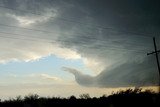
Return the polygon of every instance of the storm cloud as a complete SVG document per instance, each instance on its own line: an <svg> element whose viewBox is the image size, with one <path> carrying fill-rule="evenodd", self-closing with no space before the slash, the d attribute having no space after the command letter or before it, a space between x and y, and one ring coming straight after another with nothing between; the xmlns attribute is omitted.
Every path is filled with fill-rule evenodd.
<svg viewBox="0 0 160 107"><path fill-rule="evenodd" d="M160 9L158 0L133 0L135 1L127 0L99 0L101 1L93 0L25 0L25 2L18 0L13 1L7 0L1 0L0 3L1 7L0 12L1 27L0 34L1 32L0 47L1 51L0 58L0 63L5 63L11 61L33 61L49 55L55 55L62 58L75 60L82 59L85 65L97 75L93 76L83 74L75 69L67 68L66 70L75 75L75 80L81 85L99 87L111 87L142 86L157 85L158 81L156 65L154 56L146 56L147 52L151 52L153 49L152 37L156 36L157 46L160 47L160 38L159 34L160 22ZM9 25L11 27L3 26L5 25ZM20 34L19 36L12 34ZM9 40L5 37L11 38ZM8 8L2 8L4 7L10 7ZM19 38L14 40L13 38ZM6 34L11 33L12 35Z"/></svg>
<svg viewBox="0 0 160 107"><path fill-rule="evenodd" d="M108 0L106 1L94 2L94 1L90 4L84 3L86 7L92 7L92 10L89 10L91 15L95 16L94 17L92 24L99 23L103 24L103 28L99 27L89 32L91 33L86 36L92 39L87 39L81 40L81 38L77 37L73 39L69 39L70 43L65 44L71 47L76 47L77 50L82 56L96 60L98 66L92 65L99 69L102 67L102 69L98 75L93 77L88 77L87 75L78 73L74 73L78 71L71 68L67 70L75 72L69 72L75 75L75 79L78 84L86 86L101 87L126 87L133 86L137 87L142 86L147 86L158 85L158 73L154 56L147 56L146 53L153 49L152 40L152 36L156 36L157 40L158 48L159 46L159 35L153 35L159 32L158 30L160 27L159 20L160 16L158 12L160 9L158 6L159 2L145 1L133 1L131 2L126 0L117 2ZM77 41L83 41L83 44L73 43ZM85 32L84 28L82 31L77 27L78 31ZM97 38L96 42L93 38Z"/></svg>
<svg viewBox="0 0 160 107"><path fill-rule="evenodd" d="M77 69L70 68L66 68L65 70L70 72L71 73L75 76L75 81L76 79L77 83L83 86L92 87L113 87L111 88L118 87L133 87L150 86L154 86L158 85L158 72L156 68L155 63L152 62L151 58L148 58L142 62L136 63L138 62L128 62L112 68L113 69L109 69L111 70L106 69L99 74L100 75L94 76L90 76L83 74L79 73L81 72L76 70Z"/></svg>

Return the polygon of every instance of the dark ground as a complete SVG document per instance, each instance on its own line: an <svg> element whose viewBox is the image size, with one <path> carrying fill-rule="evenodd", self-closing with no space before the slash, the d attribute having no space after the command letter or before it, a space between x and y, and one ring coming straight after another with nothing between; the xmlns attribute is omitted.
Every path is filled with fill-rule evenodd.
<svg viewBox="0 0 160 107"><path fill-rule="evenodd" d="M95 106L114 107L153 107L160 107L160 94L156 93L152 91L148 90L142 92L141 89L137 89L133 90L131 89L129 89L125 91L120 91L109 96L104 96L97 98L90 98L89 94L82 94L79 99L74 96L70 96L69 98L61 98L57 97L49 98L40 97L37 95L30 95L23 97L25 98L17 97L18 98L2 101L0 103L0 107L46 107L65 106Z"/></svg>

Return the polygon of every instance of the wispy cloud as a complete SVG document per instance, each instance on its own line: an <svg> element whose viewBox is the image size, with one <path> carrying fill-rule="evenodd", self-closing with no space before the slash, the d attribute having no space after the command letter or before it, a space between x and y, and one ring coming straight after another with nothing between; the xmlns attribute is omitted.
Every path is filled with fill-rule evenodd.
<svg viewBox="0 0 160 107"><path fill-rule="evenodd" d="M11 13L7 13L6 16L10 17L16 20L16 22L17 20L20 26L25 26L23 27L28 26L34 24L38 24L43 22L44 23L48 21L52 18L53 21L54 17L55 19L57 15L57 11L56 10L52 8L53 9L45 9L45 12L44 12L40 14L35 14L37 13L30 14L28 11L28 14L24 15L19 15Z"/></svg>
<svg viewBox="0 0 160 107"><path fill-rule="evenodd" d="M11 7L29 11L38 10L42 16L35 16L25 12L18 12L5 9L0 10L0 12L10 15L9 16L5 16L0 15L1 23L13 25L17 26L17 21L21 26L30 25L28 28L33 28L51 31L55 31L56 32L51 34L44 32L39 32L32 30L22 29L14 27L9 27L9 28L2 26L0 31L3 31L13 33L24 34L27 36L24 38L17 35L13 35L1 34L3 39L0 39L0 63L3 63L11 61L34 61L46 56L50 55L54 55L61 58L66 59L73 60L82 59L85 65L95 72L98 72L97 77L93 78L91 76L83 74L75 69L68 69L66 70L75 75L76 73L76 80L80 83L86 84L86 86L93 83L92 80L94 80L94 84L99 84L103 86L113 86L112 82L115 86L122 85L128 85L129 83L133 83L133 85L141 85L150 83L154 85L156 80L149 81L151 77L156 78L154 73L149 78L148 73L156 70L150 66L154 64L147 64L146 60L149 60L146 57L146 53L151 50L153 50L152 39L150 35L137 35L138 32L153 34L156 32L158 34L160 26L159 23L159 16L160 18L159 10L160 10L159 6L154 4L160 4L153 1L147 2L143 0L139 4L139 0L135 0L134 2L123 2L121 1L115 2L108 0L102 0L97 6L97 1L92 1L92 5L90 5L91 1L90 0L85 2L79 1L75 1L68 5L67 1L61 1L53 2L45 0L46 1L35 1L35 4L36 5L31 4L29 0L24 1L7 2L1 3L7 6L5 7L12 6ZM57 80L51 76L46 75L42 75L41 77L48 78ZM38 35L34 42L29 41L36 35ZM53 6L58 7L56 11L52 10ZM128 33L124 31L132 31L137 33ZM159 34L156 39L159 43ZM148 62L153 62L152 57ZM51 16L55 17L52 21ZM40 41L46 39L46 42ZM51 7L51 10L46 10ZM43 26L38 25L43 23ZM17 39L10 39L13 38L19 38ZM149 5L149 8L145 8ZM154 7L157 11L152 8ZM68 17L69 21L65 16ZM95 83L100 81L100 83ZM100 13L100 15L96 15ZM88 78L90 78L90 82ZM26 40L19 40L24 39Z"/></svg>
<svg viewBox="0 0 160 107"><path fill-rule="evenodd" d="M40 74L40 76L44 79L46 79L58 81L62 81L62 79L58 77L49 75L47 74Z"/></svg>
<svg viewBox="0 0 160 107"><path fill-rule="evenodd" d="M18 78L16 79L21 78L23 78L29 80L27 79L31 79L32 81L32 79L37 80L41 80L42 81L46 79L47 80L55 81L60 82L62 82L64 80L59 77L51 75L44 73L35 73L29 74L23 75L25 74L21 75L23 74L17 74L9 73L8 76L12 78Z"/></svg>

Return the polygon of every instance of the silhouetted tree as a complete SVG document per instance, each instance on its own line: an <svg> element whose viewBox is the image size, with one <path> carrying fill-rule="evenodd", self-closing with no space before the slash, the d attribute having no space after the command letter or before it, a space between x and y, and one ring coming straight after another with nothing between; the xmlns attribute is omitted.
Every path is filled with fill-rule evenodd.
<svg viewBox="0 0 160 107"><path fill-rule="evenodd" d="M86 94L82 94L78 96L82 99L87 99L91 98L89 94L87 92Z"/></svg>
<svg viewBox="0 0 160 107"><path fill-rule="evenodd" d="M122 90L113 94L108 96L104 95L98 98L95 97L93 98L90 97L89 94L83 94L79 95L80 98L78 99L73 95L67 98L55 97L49 98L51 97L44 98L46 97L40 97L36 94L31 94L22 98L21 96L17 96L15 99L11 98L9 100L1 101L0 99L0 107L51 107L64 105L65 106L81 106L88 105L93 106L93 105L97 106L114 107L134 106L135 107L139 106L146 107L144 106L155 107L159 107L160 105L160 96L159 94L154 92L151 90L142 91L142 89L127 89L126 91Z"/></svg>
<svg viewBox="0 0 160 107"><path fill-rule="evenodd" d="M23 100L21 96L16 96L16 101L22 101Z"/></svg>
<svg viewBox="0 0 160 107"><path fill-rule="evenodd" d="M25 102L26 101L36 100L40 97L36 94L29 94L29 95L24 97Z"/></svg>
<svg viewBox="0 0 160 107"><path fill-rule="evenodd" d="M75 100L77 98L73 95L68 98L71 100Z"/></svg>

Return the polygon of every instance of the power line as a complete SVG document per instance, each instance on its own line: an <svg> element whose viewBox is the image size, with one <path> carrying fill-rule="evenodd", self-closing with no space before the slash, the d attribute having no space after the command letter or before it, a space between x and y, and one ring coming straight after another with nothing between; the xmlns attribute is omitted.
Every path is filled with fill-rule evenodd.
<svg viewBox="0 0 160 107"><path fill-rule="evenodd" d="M2 32L0 31L1 34L16 35L20 37L31 37L35 39L46 39L47 40L52 38L41 38L41 37L37 37L37 36L28 36L29 35L17 34L17 33ZM0 36L2 36L0 35ZM53 38L52 39L53 39Z"/></svg>
<svg viewBox="0 0 160 107"><path fill-rule="evenodd" d="M52 41L54 40L50 41L41 41L40 39L40 41L36 39L32 39L24 38L13 37L7 36L8 37L0 35L1 39L2 38L15 39L28 41L32 41L36 42L34 41L39 42L53 43L57 43L58 39L57 41ZM103 45L98 45L99 49L102 48L109 48L109 50L124 50L122 51L126 50L124 51L130 51L138 53L144 53L144 50L135 50L131 49L133 50L129 49L121 49L118 47L113 47L115 48ZM92 48L96 49L96 48L92 46L92 47L89 46L83 43L84 44L81 44L83 48L84 47ZM70 43L70 41L59 41L63 43L63 42L66 43ZM80 42L75 42L75 40L73 43L82 43ZM15 35L15 34L14 33L14 35Z"/></svg>
<svg viewBox="0 0 160 107"><path fill-rule="evenodd" d="M158 55L160 51L160 50L157 49L157 47L155 37L153 37L154 49L154 51L150 53L147 53L147 55L155 54L157 63L158 70L159 76L159 85L158 83L159 87L158 85L159 89L159 94L160 92L160 67Z"/></svg>
<svg viewBox="0 0 160 107"><path fill-rule="evenodd" d="M45 33L57 33L57 32L53 32L54 31L50 32L50 31L40 30L40 29L31 29L32 28L18 27L18 26L13 26L13 25L4 25L4 24L0 24L1 26L7 26L7 27L16 27L16 28L27 29L27 30L32 30L32 31L40 31L40 32L45 32ZM9 8L9 7L0 6L0 7L2 7L2 8L8 8L8 9L16 10L17 11L18 10L19 11L27 12L32 14L35 14L35 15L41 15L42 14L34 13L34 12L28 12L29 11L19 10L14 8L15 9ZM93 38L93 37L86 37L86 36L83 36L83 38L90 39L90 40L93 39L94 40L95 39L95 40L99 40L99 39L96 38ZM151 38L147 36L144 36L142 35L142 37L145 37L145 38ZM80 34L74 34L74 35L80 35ZM136 34L134 32L132 34ZM68 34L65 34L65 35L68 35ZM115 36L115 35L112 35L112 36ZM113 30L115 30L114 28ZM92 36L91 34L90 36ZM106 42L105 40L104 42ZM110 28L109 29L111 30ZM103 41L103 40L100 40ZM122 32L123 32L123 31ZM62 33L61 33L62 34ZM64 34L63 35L64 35ZM88 34L87 34L88 35ZM140 34L139 34L140 35ZM71 36L71 35L70 35ZM124 35L125 36L125 35ZM144 44L143 45L144 45Z"/></svg>
<svg viewBox="0 0 160 107"><path fill-rule="evenodd" d="M44 42L51 43L53 42L45 41L41 41L40 39L40 41L36 39L32 39L24 38L12 37L8 36L10 37L7 36L4 36L0 35L1 39L2 38L15 39L28 41L32 41L36 42L34 41L39 42Z"/></svg>
<svg viewBox="0 0 160 107"><path fill-rule="evenodd" d="M61 39L56 39L56 40L53 38L43 38L35 36L31 36L19 34L15 33L1 32L0 33L2 34L15 35L21 37L25 37L25 38L27 37L31 37L35 39L43 39L41 40L46 39L46 40L51 39L52 41L55 40L53 41L58 41L63 42L65 40ZM79 42L81 41L77 42L78 43L83 43L83 44L87 42L81 42L83 41ZM103 41L105 44L108 43L107 41ZM135 46L137 46L134 44L130 44ZM144 45L136 45L138 46L142 46ZM80 38L78 39L82 39L84 38ZM74 42L75 42L75 41L74 40ZM101 41L101 43L102 43L102 42ZM128 46L128 45L127 44L127 46Z"/></svg>
<svg viewBox="0 0 160 107"><path fill-rule="evenodd" d="M11 25L7 25L3 24L0 23L0 26L3 26L15 28L24 29L33 31L37 31L45 33L45 34L48 33L52 34L55 33L63 35L67 35L67 38L73 38L74 40L74 37L73 36L77 35L76 38L84 39L85 38L86 39L99 41L107 43L106 42L106 41L101 39L101 40L96 38L84 36L85 35L76 34L72 35L74 34L69 34L61 33L53 31L52 32L50 31L42 30L38 29L34 29L23 27L15 26ZM141 43L141 47L143 45L145 45ZM89 36L92 36L90 35L86 34ZM19 35L21 34L16 34ZM6 33L5 31L4 33ZM134 42L136 42L135 40ZM139 43L138 45L140 45ZM2 33L3 33L3 32L2 31ZM8 33L8 32L7 31L7 33ZM134 45L135 45L135 44L134 43Z"/></svg>
<svg viewBox="0 0 160 107"><path fill-rule="evenodd" d="M31 28L33 29L30 28L22 27L12 25L8 25L0 23L0 26L4 26L14 28L24 29L33 31L37 31L45 33L55 33L53 32L48 31L44 30L36 29Z"/></svg>
<svg viewBox="0 0 160 107"><path fill-rule="evenodd" d="M18 9L15 9L15 8L13 9L14 8L4 7L4 6L0 6L0 7L2 7L2 8L8 8L8 9L11 9L16 11L28 12L28 13L35 14L35 15L42 15L37 13L29 12L28 11L24 11L24 10L18 10ZM27 30L33 30L33 31L41 31L41 32L46 32L46 33L54 33L49 31L45 31L45 30L39 30L39 29L30 29L30 28L25 28L23 27L23 29L27 29ZM9 27L17 27L17 28L22 28L22 27L18 27L18 26L10 26L10 25L5 25ZM96 39L97 40L97 38L94 38L93 37L91 38L90 36L89 38L88 37L83 37L83 38L88 38L88 39ZM132 32L132 34L137 34L142 36L143 34L140 34L140 33L135 33L135 32ZM97 25L96 26L97 28L102 28L104 29L102 26L97 26ZM112 28L106 28L111 30L112 29L113 30L116 30ZM80 22L81 24L86 25L86 23L85 24ZM148 36L143 36L149 38ZM128 31L126 33L129 33ZM75 23L77 23L77 21ZM102 42L103 40L101 40ZM53 18L53 17L50 17ZM93 25L92 25L93 28ZM72 21L72 20L71 20ZM4 25L3 25L4 26ZM119 31L118 32L119 32ZM122 31L123 32L123 31ZM131 33L131 32L130 33ZM146 34L145 34L146 35ZM148 34L147 34L148 35ZM106 41L105 42L106 42Z"/></svg>
<svg viewBox="0 0 160 107"><path fill-rule="evenodd" d="M0 35L1 38L8 38L8 39L18 39L18 40L33 41L35 42L36 41L36 42L57 43L56 41L42 41L41 40L40 41L36 39L24 39L24 38L10 37L10 36L9 37L3 36ZM110 49L129 50L129 51L137 51L137 50L131 50L131 49L120 49L118 47L110 48L109 46L105 46L105 45L98 45L99 46L99 48L102 48L103 47L103 48L110 48ZM84 47L89 47L89 48L92 48L92 47L90 47L84 44L80 44L83 45ZM66 42L66 43L69 43L69 41L60 41L65 43ZM76 42L74 41L73 43L81 43L81 42ZM93 47L93 48L95 48ZM142 52L142 51L141 52Z"/></svg>
<svg viewBox="0 0 160 107"><path fill-rule="evenodd" d="M133 32L122 30L118 30L110 27L106 27L98 25L94 25L89 23L88 24L73 20L67 19L62 17L58 17L57 19L69 22L76 23L83 25L90 25L91 28L99 28L103 29L107 30L105 29L112 30L122 33L125 33L137 35L147 37L149 37L154 34L148 33L147 34L141 33ZM26 10L21 10L17 9L4 6L2 6L0 5L1 8L5 8L16 11L24 12L36 15L44 16L44 15L33 12L25 11ZM55 17L51 17L49 18L54 18L55 20ZM147 35L149 36L146 36Z"/></svg>

